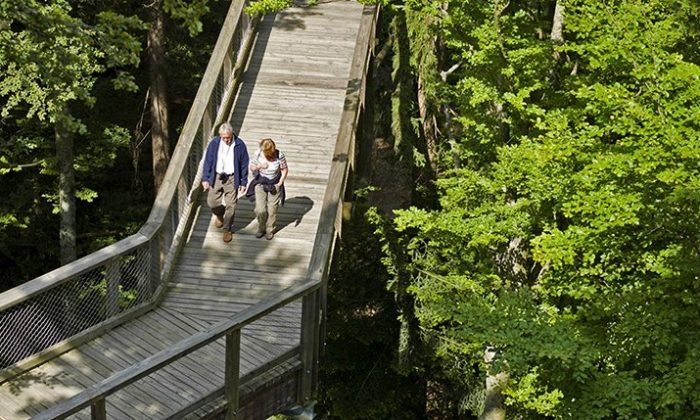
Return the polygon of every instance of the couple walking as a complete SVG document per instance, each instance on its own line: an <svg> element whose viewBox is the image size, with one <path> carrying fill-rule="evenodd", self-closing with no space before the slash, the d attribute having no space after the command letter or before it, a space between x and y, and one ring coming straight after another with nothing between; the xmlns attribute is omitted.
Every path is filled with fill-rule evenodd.
<svg viewBox="0 0 700 420"><path fill-rule="evenodd" d="M232 126L228 123L223 123L219 128L219 135L211 140L207 148L203 165L202 186L204 190L208 190L207 203L216 217L215 226L224 229L223 242L231 242L233 233L232 227L236 204L240 196L244 195L255 202L255 212L258 224L257 239L265 236L267 240L273 239L278 206L284 204L285 193L284 184L288 171L284 154L277 149L273 140L268 138L261 140L259 148L250 160L246 146L242 139L234 134Z"/></svg>

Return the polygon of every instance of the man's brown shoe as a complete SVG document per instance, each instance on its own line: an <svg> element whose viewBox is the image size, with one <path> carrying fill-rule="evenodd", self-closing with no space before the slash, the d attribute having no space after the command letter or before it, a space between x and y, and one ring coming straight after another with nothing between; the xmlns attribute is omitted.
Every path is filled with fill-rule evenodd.
<svg viewBox="0 0 700 420"><path fill-rule="evenodd" d="M265 234L265 232L263 231L258 231L255 235L256 238L262 238Z"/></svg>
<svg viewBox="0 0 700 420"><path fill-rule="evenodd" d="M267 232L269 233L266 233L265 237L267 240L271 240L273 238L274 234L271 232Z"/></svg>
<svg viewBox="0 0 700 420"><path fill-rule="evenodd" d="M216 228L220 228L223 227L223 217L219 215L215 215L216 218L214 223Z"/></svg>
<svg viewBox="0 0 700 420"><path fill-rule="evenodd" d="M233 233L227 230L227 231L224 232L223 237L223 241L227 243L231 241Z"/></svg>

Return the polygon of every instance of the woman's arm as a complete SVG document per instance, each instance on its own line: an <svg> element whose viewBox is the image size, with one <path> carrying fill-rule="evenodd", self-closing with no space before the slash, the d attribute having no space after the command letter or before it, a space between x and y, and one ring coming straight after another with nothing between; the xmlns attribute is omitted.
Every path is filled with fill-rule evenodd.
<svg viewBox="0 0 700 420"><path fill-rule="evenodd" d="M280 188L283 184L288 174L288 168L285 167L285 168L280 169L281 174L279 182L276 185L277 188Z"/></svg>

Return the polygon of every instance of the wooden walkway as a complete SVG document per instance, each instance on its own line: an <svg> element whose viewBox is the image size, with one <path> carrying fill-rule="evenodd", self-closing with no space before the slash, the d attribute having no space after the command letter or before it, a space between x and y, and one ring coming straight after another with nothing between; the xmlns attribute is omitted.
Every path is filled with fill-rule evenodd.
<svg viewBox="0 0 700 420"><path fill-rule="evenodd" d="M354 1L322 2L315 7L296 7L263 19L230 120L253 154L261 137L272 137L288 158L287 202L279 211L277 236L271 241L255 238L256 224L251 203L242 199L237 206L234 240L228 244L223 243L221 230L214 227L210 211L202 200L164 298L157 308L91 341L0 385L0 419L21 419L30 417L120 371L288 287L307 273L342 112L350 69L363 7ZM130 418L143 419L179 417L186 408L223 386L224 342L220 339L116 393L106 401L109 418ZM297 346L300 340L301 302L283 307L245 327L241 334L241 377ZM84 410L76 417L90 418L90 410Z"/></svg>

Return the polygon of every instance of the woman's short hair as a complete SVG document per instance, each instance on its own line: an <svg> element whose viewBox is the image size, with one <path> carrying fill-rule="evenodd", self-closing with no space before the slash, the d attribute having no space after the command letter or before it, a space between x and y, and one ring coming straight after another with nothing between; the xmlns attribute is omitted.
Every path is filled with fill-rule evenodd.
<svg viewBox="0 0 700 420"><path fill-rule="evenodd" d="M267 158L272 158L275 156L276 148L275 142L270 138L265 138L260 141L260 148L262 152L265 156Z"/></svg>

